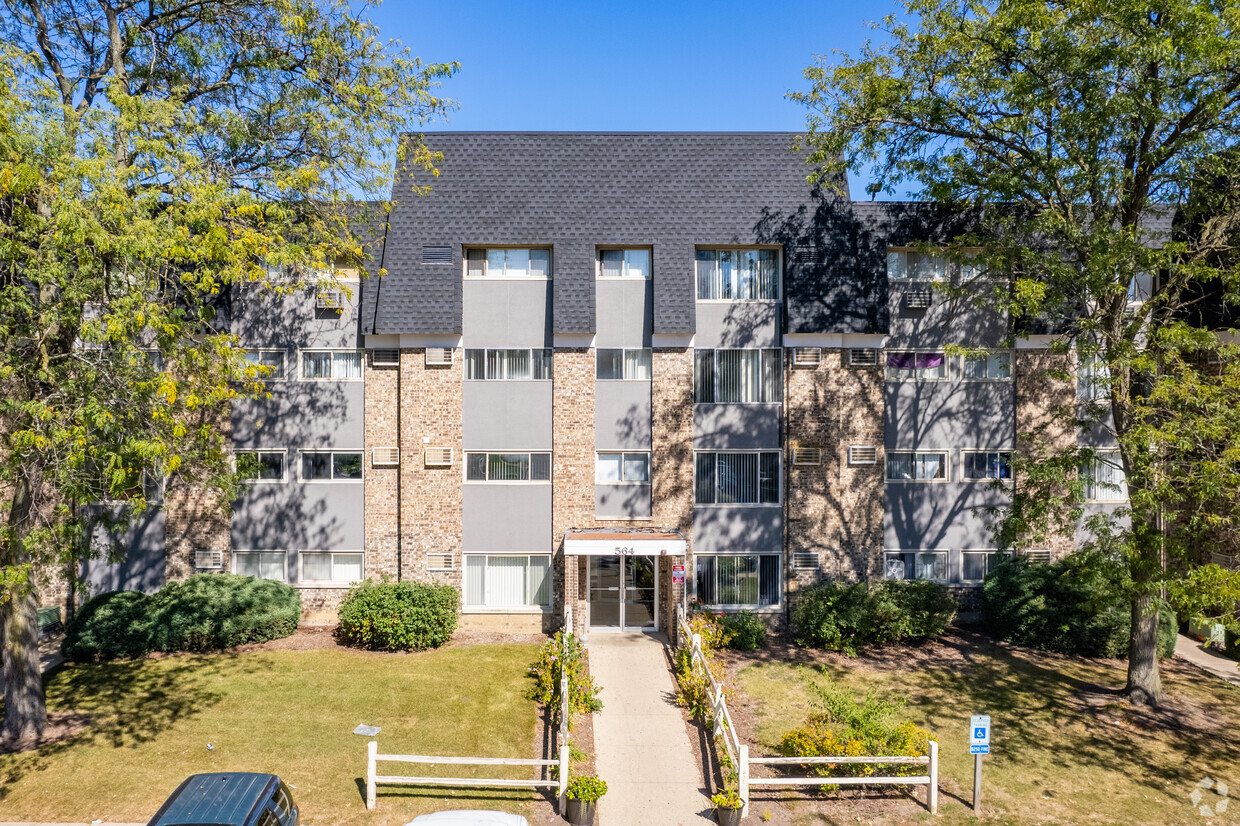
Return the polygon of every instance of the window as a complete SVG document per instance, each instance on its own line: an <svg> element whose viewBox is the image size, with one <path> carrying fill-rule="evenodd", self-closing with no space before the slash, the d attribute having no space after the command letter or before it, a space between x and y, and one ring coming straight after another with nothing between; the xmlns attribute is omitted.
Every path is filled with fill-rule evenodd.
<svg viewBox="0 0 1240 826"><path fill-rule="evenodd" d="M649 278L651 274L651 258L649 249L639 248L630 249L604 249L598 251L598 277L611 278L625 277L638 278Z"/></svg>
<svg viewBox="0 0 1240 826"><path fill-rule="evenodd" d="M779 503L779 452L698 452L695 458L695 504L716 504L764 505Z"/></svg>
<svg viewBox="0 0 1240 826"><path fill-rule="evenodd" d="M887 270L889 280L900 281L936 281L947 280L952 272L957 272L962 280L971 280L982 274L982 269L977 265L969 261L957 265L944 255L937 255L904 249L890 249L887 254Z"/></svg>
<svg viewBox="0 0 1240 826"><path fill-rule="evenodd" d="M982 582L988 573L1007 555L995 550L979 550L977 551L962 551L961 555L962 567L961 579L966 582Z"/></svg>
<svg viewBox="0 0 1240 826"><path fill-rule="evenodd" d="M1080 354L1077 375L1077 397L1079 401L1091 403L1103 403L1109 400L1109 367L1097 354Z"/></svg>
<svg viewBox="0 0 1240 826"><path fill-rule="evenodd" d="M310 552L304 551L299 554L301 565L301 576L300 581L304 583L319 582L350 583L363 581L364 577L364 554L359 552Z"/></svg>
<svg viewBox="0 0 1240 826"><path fill-rule="evenodd" d="M549 481L551 476L551 454L547 452L535 453L496 453L470 452L466 455L466 481Z"/></svg>
<svg viewBox="0 0 1240 826"><path fill-rule="evenodd" d="M273 350L252 350L245 353L243 357L247 364L254 367L254 378L267 381L282 380L286 378L285 367L285 352Z"/></svg>
<svg viewBox="0 0 1240 826"><path fill-rule="evenodd" d="M548 380L552 378L552 350L548 348L521 349L465 349L465 378L467 380Z"/></svg>
<svg viewBox="0 0 1240 826"><path fill-rule="evenodd" d="M237 472L242 481L249 483L268 481L281 482L285 481L285 469L286 455L284 451L239 451L235 454Z"/></svg>
<svg viewBox="0 0 1240 826"><path fill-rule="evenodd" d="M946 481L948 477L947 472L947 452L899 452L887 451L887 479L895 481Z"/></svg>
<svg viewBox="0 0 1240 826"><path fill-rule="evenodd" d="M884 576L888 579L924 580L939 582L946 582L948 578L948 551L895 551L885 553Z"/></svg>
<svg viewBox="0 0 1240 826"><path fill-rule="evenodd" d="M474 248L466 250L466 275L472 277L499 277L510 278L533 277L551 277L551 250L546 248L528 248L488 249Z"/></svg>
<svg viewBox="0 0 1240 826"><path fill-rule="evenodd" d="M1002 380L1012 378L1012 352L1005 350L1001 350L980 354L965 356L963 366L963 379L971 381L992 380Z"/></svg>
<svg viewBox="0 0 1240 826"><path fill-rule="evenodd" d="M698 556L696 560L696 576L697 596L703 604L716 607L771 607L779 605L781 569L780 557L777 553L756 555Z"/></svg>
<svg viewBox="0 0 1240 826"><path fill-rule="evenodd" d="M285 551L238 551L233 553L234 572L240 575L274 580L282 582L286 581L285 566Z"/></svg>
<svg viewBox="0 0 1240 826"><path fill-rule="evenodd" d="M697 296L698 300L774 300L778 298L778 251L768 249L699 249L696 254Z"/></svg>
<svg viewBox="0 0 1240 826"><path fill-rule="evenodd" d="M304 451L301 454L301 481L362 481L363 452L321 451L310 452Z"/></svg>
<svg viewBox="0 0 1240 826"><path fill-rule="evenodd" d="M551 594L551 557L544 555L466 555L464 577L464 606L492 608L531 608L549 605Z"/></svg>
<svg viewBox="0 0 1240 826"><path fill-rule="evenodd" d="M597 349L596 354L596 379L602 381L625 380L651 380L651 349Z"/></svg>
<svg viewBox="0 0 1240 826"><path fill-rule="evenodd" d="M886 376L888 380L912 379L917 380L938 380L947 378L947 364L945 354L936 352L888 352L887 358Z"/></svg>
<svg viewBox="0 0 1240 826"><path fill-rule="evenodd" d="M694 403L778 403L782 401L782 372L781 349L718 350L700 349L694 351Z"/></svg>
<svg viewBox="0 0 1240 826"><path fill-rule="evenodd" d="M1086 500L1101 501L1127 501L1128 495L1125 475L1119 451L1097 451L1091 461L1081 468L1082 477L1085 483L1084 491Z"/></svg>
<svg viewBox="0 0 1240 826"><path fill-rule="evenodd" d="M648 483L650 479L650 454L642 452L599 452L596 458L596 483L601 484L624 483Z"/></svg>
<svg viewBox="0 0 1240 826"><path fill-rule="evenodd" d="M993 479L1002 479L1006 480L1012 478L1010 465L1011 455L1010 451L986 451L982 452L964 452L964 477L970 480Z"/></svg>
<svg viewBox="0 0 1240 826"><path fill-rule="evenodd" d="M354 380L362 378L362 365L361 352L352 350L338 351L302 351L302 378L313 380Z"/></svg>

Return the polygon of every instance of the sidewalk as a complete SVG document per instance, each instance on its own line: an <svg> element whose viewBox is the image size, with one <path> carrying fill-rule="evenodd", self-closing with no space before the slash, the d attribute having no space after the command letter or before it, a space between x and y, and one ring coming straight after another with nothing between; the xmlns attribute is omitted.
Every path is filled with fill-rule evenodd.
<svg viewBox="0 0 1240 826"><path fill-rule="evenodd" d="M680 711L674 702L674 689L664 652L663 638L639 633L594 633L590 635L588 647L591 674L601 689L603 708L594 718L596 765L600 777L608 783L608 792L599 802L598 817L600 826L634 826L638 824L658 824L662 826L694 826L713 821L712 809L702 787L701 774Z"/></svg>
<svg viewBox="0 0 1240 826"><path fill-rule="evenodd" d="M1177 637L1175 649L1175 656L1191 663L1216 676L1240 688L1240 663L1215 651L1203 649L1199 643L1189 637L1182 634Z"/></svg>

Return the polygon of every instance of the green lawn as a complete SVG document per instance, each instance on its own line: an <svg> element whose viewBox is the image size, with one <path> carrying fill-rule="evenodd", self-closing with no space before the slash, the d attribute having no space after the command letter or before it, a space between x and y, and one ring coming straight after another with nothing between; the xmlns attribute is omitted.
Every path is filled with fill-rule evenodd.
<svg viewBox="0 0 1240 826"><path fill-rule="evenodd" d="M745 732L760 752L774 753L783 732L801 724L811 707L813 682L829 679L861 696L869 690L907 699L907 718L930 729L940 744L940 824L975 823L971 810L973 758L968 753L968 716L975 713L992 716L992 755L985 759L982 821L988 823L1066 823L1167 824L1240 822L1240 800L1234 800L1224 816L1201 817L1188 800L1196 782L1206 777L1227 781L1235 798L1240 790L1240 690L1179 663L1166 663L1163 683L1174 699L1168 708L1150 715L1135 713L1110 691L1124 685L1123 663L1069 658L993 645L981 637L962 635L924 649L814 664L733 661L738 692L735 699L753 715L753 732ZM790 804L797 823L836 822L846 804ZM926 812L896 798L890 808L897 820L927 820Z"/></svg>
<svg viewBox="0 0 1240 826"><path fill-rule="evenodd" d="M378 739L381 752L535 758L536 707L524 694L528 687L527 668L537 650L535 645L469 645L407 655L385 655L343 650L281 651L193 656L62 667L47 679L49 709L89 713L93 723L80 737L27 755L0 755L0 821L40 820L89 822L94 819L144 822L184 777L193 773L227 770L276 772L292 785L306 825L401 824L418 814L441 808L503 808L528 811L532 794L525 792L380 787L376 812L365 812L363 792L366 738L350 733L360 723L383 726ZM380 773L409 773L398 764L380 764ZM454 767L442 774L461 776L473 767ZM438 767L417 767L417 773L433 774Z"/></svg>

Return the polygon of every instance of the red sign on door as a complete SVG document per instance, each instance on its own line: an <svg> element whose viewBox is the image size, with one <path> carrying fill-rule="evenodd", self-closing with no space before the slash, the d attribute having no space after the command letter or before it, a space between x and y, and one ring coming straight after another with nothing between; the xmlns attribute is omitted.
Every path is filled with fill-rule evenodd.
<svg viewBox="0 0 1240 826"><path fill-rule="evenodd" d="M677 564L672 566L673 582L675 584L685 584L685 566L682 564Z"/></svg>

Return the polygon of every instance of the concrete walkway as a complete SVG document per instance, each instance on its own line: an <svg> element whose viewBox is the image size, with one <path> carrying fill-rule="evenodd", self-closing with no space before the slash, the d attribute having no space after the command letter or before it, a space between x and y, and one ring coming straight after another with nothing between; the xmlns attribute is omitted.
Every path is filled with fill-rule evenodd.
<svg viewBox="0 0 1240 826"><path fill-rule="evenodd" d="M1182 634L1177 637L1175 649L1175 656L1191 663L1216 676L1240 688L1240 663L1211 649L1206 650L1195 640Z"/></svg>
<svg viewBox="0 0 1240 826"><path fill-rule="evenodd" d="M603 708L593 721L597 772L608 783L608 792L599 802L598 817L599 826L636 826L643 823L664 826L693 826L713 821L712 807L702 788L702 776L680 712L674 701L674 686L665 655L664 638L638 633L605 633L591 632L588 645L590 671L600 689Z"/></svg>

